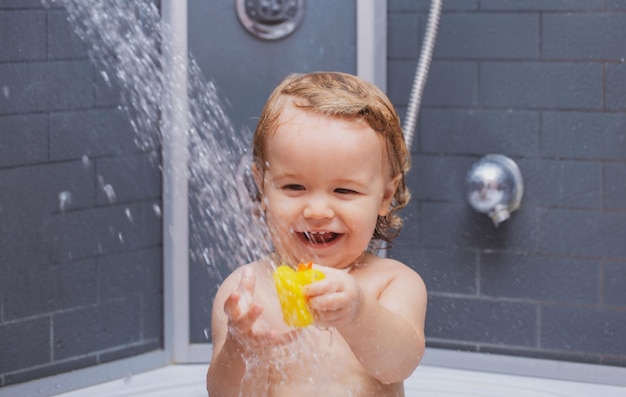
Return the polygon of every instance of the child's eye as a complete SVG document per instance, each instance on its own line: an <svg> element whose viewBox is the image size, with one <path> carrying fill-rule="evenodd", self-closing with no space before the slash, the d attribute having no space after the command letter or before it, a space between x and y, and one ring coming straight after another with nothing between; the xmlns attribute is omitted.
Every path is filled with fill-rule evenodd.
<svg viewBox="0 0 626 397"><path fill-rule="evenodd" d="M304 190L304 186L296 184L288 184L284 186L283 185L283 189L293 191L300 191Z"/></svg>
<svg viewBox="0 0 626 397"><path fill-rule="evenodd" d="M356 194L357 192L353 190L344 188L337 188L336 187L335 192L342 195L352 194Z"/></svg>

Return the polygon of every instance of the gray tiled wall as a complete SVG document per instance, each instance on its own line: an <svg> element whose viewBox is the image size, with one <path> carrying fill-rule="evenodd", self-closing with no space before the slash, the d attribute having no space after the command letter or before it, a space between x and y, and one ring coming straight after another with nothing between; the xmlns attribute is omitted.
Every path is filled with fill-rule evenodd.
<svg viewBox="0 0 626 397"><path fill-rule="evenodd" d="M154 207L161 205L161 177L156 161L159 151L143 152L137 148L128 118L120 108L119 88L106 85L96 67L88 58L87 47L74 36L67 23L65 11L60 8L44 8L40 0L0 0L0 387L162 348L162 251L161 219ZM114 188L115 198L103 191L106 184ZM61 203L62 194L69 194L70 200Z"/></svg>
<svg viewBox="0 0 626 397"><path fill-rule="evenodd" d="M615 0L452 0L446 1L413 147L413 168L409 178L414 200L405 212L406 227L390 253L420 271L429 289L429 306L426 325L428 346L626 366L623 332L626 327L626 187L626 47L622 44L626 33L626 2ZM470 165L487 153L501 153L516 160L525 178L525 196L520 210L496 229L486 215L475 213L465 201L463 182ZM428 0L388 0L388 92L401 114L405 113L430 4Z"/></svg>

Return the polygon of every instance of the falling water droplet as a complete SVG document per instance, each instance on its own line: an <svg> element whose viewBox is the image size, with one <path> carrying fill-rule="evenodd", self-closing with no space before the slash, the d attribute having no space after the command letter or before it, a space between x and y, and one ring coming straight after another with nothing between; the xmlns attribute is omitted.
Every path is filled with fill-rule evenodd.
<svg viewBox="0 0 626 397"><path fill-rule="evenodd" d="M125 212L126 216L131 223L134 222L131 211L130 212L130 208L127 207L125 210Z"/></svg>
<svg viewBox="0 0 626 397"><path fill-rule="evenodd" d="M72 197L70 192L66 191L62 191L64 192L59 193L59 205L61 212L64 212L69 204L71 204Z"/></svg>
<svg viewBox="0 0 626 397"><path fill-rule="evenodd" d="M109 203L113 204L115 202L116 198L116 194L114 188L109 184L107 184L103 186L103 189L109 201Z"/></svg>
<svg viewBox="0 0 626 397"><path fill-rule="evenodd" d="M123 236L121 232L118 233L118 238L121 243L125 243L124 242Z"/></svg>
<svg viewBox="0 0 626 397"><path fill-rule="evenodd" d="M110 79L106 71L102 70L100 73L104 80L108 86L112 86L111 85Z"/></svg>
<svg viewBox="0 0 626 397"><path fill-rule="evenodd" d="M83 167L88 168L90 163L90 159L89 159L88 155L83 155L82 158Z"/></svg>
<svg viewBox="0 0 626 397"><path fill-rule="evenodd" d="M207 328L204 328L203 333L204 331L204 335L207 341L208 340L210 339L209 334L209 332Z"/></svg>
<svg viewBox="0 0 626 397"><path fill-rule="evenodd" d="M6 98L8 98L10 94L10 90L8 86L3 86L3 89L2 90L5 97Z"/></svg>
<svg viewBox="0 0 626 397"><path fill-rule="evenodd" d="M153 203L153 209L157 217L161 217L161 209L159 205L155 203L154 205Z"/></svg>

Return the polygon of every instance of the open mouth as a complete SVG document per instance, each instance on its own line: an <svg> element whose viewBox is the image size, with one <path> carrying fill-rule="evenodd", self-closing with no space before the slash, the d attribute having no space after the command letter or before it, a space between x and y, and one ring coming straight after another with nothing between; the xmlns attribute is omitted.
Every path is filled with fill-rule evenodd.
<svg viewBox="0 0 626 397"><path fill-rule="evenodd" d="M303 232L302 234L307 241L313 244L317 244L322 245L328 244L335 240L339 237L339 233L329 232Z"/></svg>

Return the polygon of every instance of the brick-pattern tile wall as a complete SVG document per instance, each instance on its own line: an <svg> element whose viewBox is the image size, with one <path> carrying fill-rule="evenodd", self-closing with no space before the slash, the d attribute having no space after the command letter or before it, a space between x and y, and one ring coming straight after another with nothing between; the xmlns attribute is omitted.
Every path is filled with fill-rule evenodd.
<svg viewBox="0 0 626 397"><path fill-rule="evenodd" d="M87 47L72 34L63 8L44 8L40 0L0 0L0 387L97 364L161 348L162 342L162 227L158 209L161 205L161 177L156 161L159 151L143 152L136 147L133 132L127 117L120 107L120 89L105 84L98 69L88 58Z"/></svg>
<svg viewBox="0 0 626 397"><path fill-rule="evenodd" d="M626 7L625 0L446 0L413 148L413 168L409 176L414 199L405 213L406 227L390 254L419 270L429 288L429 305L426 325L428 346L613 365L626 366L626 345L622 342L626 323L626 181ZM486 215L474 213L464 199L464 177L472 164L487 153L500 153L515 159L524 175L525 193L521 208L496 229ZM405 113L430 5L429 0L388 0L388 92L401 114Z"/></svg>

